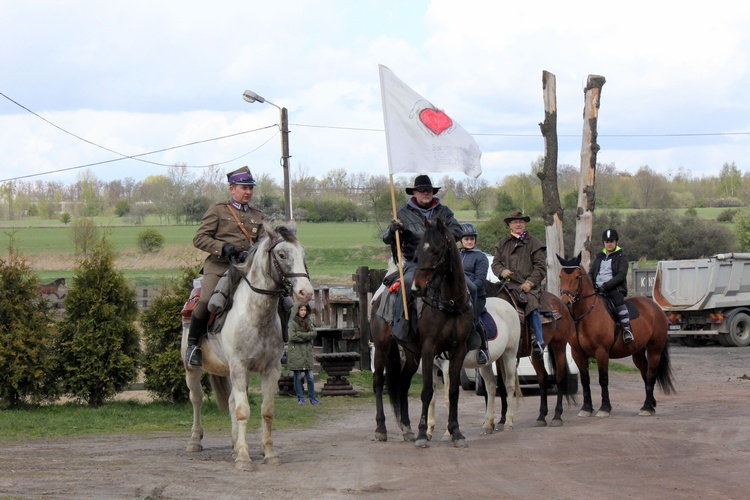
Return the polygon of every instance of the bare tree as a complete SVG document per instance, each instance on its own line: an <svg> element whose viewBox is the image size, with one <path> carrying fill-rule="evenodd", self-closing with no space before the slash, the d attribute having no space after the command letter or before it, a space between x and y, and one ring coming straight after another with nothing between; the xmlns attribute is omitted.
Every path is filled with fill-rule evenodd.
<svg viewBox="0 0 750 500"><path fill-rule="evenodd" d="M98 238L98 229L92 218L82 217L76 219L71 223L69 237L75 248L75 251L87 255L89 249L94 245Z"/></svg>
<svg viewBox="0 0 750 500"><path fill-rule="evenodd" d="M477 178L475 179L470 179L460 184L460 189L458 189L458 194L469 203L474 210L477 218L481 218L481 208L489 196L491 191L486 180Z"/></svg>

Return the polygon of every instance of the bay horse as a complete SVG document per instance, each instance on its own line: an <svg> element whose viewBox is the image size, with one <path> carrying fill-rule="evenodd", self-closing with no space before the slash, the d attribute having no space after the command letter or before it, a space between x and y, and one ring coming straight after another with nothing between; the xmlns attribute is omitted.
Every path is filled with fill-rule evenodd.
<svg viewBox="0 0 750 500"><path fill-rule="evenodd" d="M562 300L569 309L575 323L575 334L570 341L573 357L580 370L584 401L578 417L592 416L593 410L588 363L588 358L595 358L597 365L601 390L601 405L595 416L609 417L612 409L608 389L608 360L631 356L635 365L639 370L645 385L646 399L638 415L645 416L655 415L656 403L654 396L654 388L657 384L666 395L674 392L673 376L668 349L668 324L666 316L661 307L648 297L643 296L629 297L626 301L631 311L636 310L637 314L631 313L631 326L634 340L626 345L617 331L622 329L615 323L606 306L604 297L597 293L590 277L581 266L581 253L577 257L567 260L557 256L561 264L560 283Z"/></svg>
<svg viewBox="0 0 750 500"><path fill-rule="evenodd" d="M240 266L244 275L235 292L233 306L228 312L220 334L219 349L202 337L203 367L192 367L185 360L189 323L183 326L181 352L193 409L193 423L187 452L202 452L201 404L204 396L201 384L202 371L209 372L219 408L229 410L232 424L233 453L236 469L252 471L253 465L247 449L246 432L250 411L248 400L248 372L258 372L261 377L261 424L263 463L276 465L281 462L273 447L272 426L274 415L274 398L281 372L281 359L284 345L280 320L277 310L280 298L289 293L297 305L306 304L312 298L313 290L305 265L305 250L296 237L296 225L293 221L274 229L264 224L265 234L256 242L257 250L252 258Z"/></svg>
<svg viewBox="0 0 750 500"><path fill-rule="evenodd" d="M403 433L404 440L414 441L417 447L427 447L429 439L427 434L429 409L433 396L433 366L435 357L441 353L446 353L449 360L448 376L450 381L449 390L449 415L448 430L455 447L466 447L465 437L460 432L458 419L459 374L467 352L466 340L473 327L473 312L459 252L453 236L439 218L434 225L425 219L425 232L417 249L416 259L418 264L413 276L412 295L421 298L424 308L417 321L419 334L415 338L410 337L406 340L393 341L390 328L384 319L373 312L371 316L371 328L375 351L373 386L376 397L376 439L383 441L387 440L382 399L385 376L390 402ZM416 439L410 427L408 404L408 392L414 374L419 366L421 360L423 380L421 395L422 409ZM404 363L400 360L399 343L403 347ZM384 300L383 294L378 300Z"/></svg>
<svg viewBox="0 0 750 500"><path fill-rule="evenodd" d="M521 329L519 319L514 308L509 303L498 298L490 297L486 303L486 311L494 321L497 328L496 336L488 340L488 363L480 366L476 361L477 349L469 351L464 359L463 368L478 369L485 383L486 389L486 411L481 434L492 434L495 430L495 398L497 378L492 369L492 363L497 363L498 372L505 386L504 394L507 402L503 406L502 419L503 427L498 426L498 430L513 430L514 413L517 403L517 398L521 396L520 385L516 369L517 367L516 356L520 340ZM448 407L450 382L449 361L439 355L435 360L433 377L437 379L437 369L441 370L444 375L445 401ZM434 409L437 395L434 395L430 406L427 435L430 440L435 426ZM506 399L510 395L510 405ZM444 437L448 437L447 431Z"/></svg>
<svg viewBox="0 0 750 500"><path fill-rule="evenodd" d="M65 278L59 278L48 284L38 285L38 293L44 295L55 295L56 298L60 299L59 290L60 287L67 287L66 283Z"/></svg>
<svg viewBox="0 0 750 500"><path fill-rule="evenodd" d="M551 427L558 427L563 425L563 399L569 402L575 401L575 395L570 393L569 389L574 381L567 364L566 348L575 331L575 325L568 310L559 297L547 291L542 291L541 304L544 308L548 308L553 316L550 322L542 322L542 332L545 345L549 355L550 373L545 365L544 359L537 360L530 356L530 361L535 371L540 389L540 404L539 413L534 426L541 427L547 426L548 404L548 378L550 374L554 375L557 395L554 415L550 423ZM504 286L502 282L498 284L486 282L488 296L494 295L514 305L518 310L518 316L522 316L524 312L522 303L517 305L508 288ZM519 354L529 356L531 347L528 334L523 339L519 348ZM530 325L526 321L522 328L529 329Z"/></svg>

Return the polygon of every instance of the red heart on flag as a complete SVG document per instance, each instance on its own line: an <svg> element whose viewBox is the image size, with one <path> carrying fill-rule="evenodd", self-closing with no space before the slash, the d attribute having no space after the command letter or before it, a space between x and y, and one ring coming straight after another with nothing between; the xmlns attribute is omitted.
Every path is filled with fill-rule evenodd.
<svg viewBox="0 0 750 500"><path fill-rule="evenodd" d="M420 111L418 115L421 122L431 131L438 136L453 125L452 119L442 111L428 108Z"/></svg>

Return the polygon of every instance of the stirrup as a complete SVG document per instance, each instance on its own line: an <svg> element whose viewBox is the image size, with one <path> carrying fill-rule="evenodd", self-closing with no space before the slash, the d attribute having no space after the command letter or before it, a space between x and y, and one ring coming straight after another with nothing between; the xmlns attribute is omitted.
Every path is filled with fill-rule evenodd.
<svg viewBox="0 0 750 500"><path fill-rule="evenodd" d="M543 359L543 353L544 351L541 345L534 334L531 339L531 355L533 359L539 360Z"/></svg>
<svg viewBox="0 0 750 500"><path fill-rule="evenodd" d="M187 347L186 354L186 359L187 363L191 366L199 367L202 366L202 352L200 348L196 345L191 345Z"/></svg>
<svg viewBox="0 0 750 500"><path fill-rule="evenodd" d="M489 362L488 355L485 349L481 348L477 350L476 359L476 361L478 365L484 365L488 363Z"/></svg>
<svg viewBox="0 0 750 500"><path fill-rule="evenodd" d="M633 341L634 337L631 328L628 326L623 326L622 336L623 340L623 343L627 344Z"/></svg>

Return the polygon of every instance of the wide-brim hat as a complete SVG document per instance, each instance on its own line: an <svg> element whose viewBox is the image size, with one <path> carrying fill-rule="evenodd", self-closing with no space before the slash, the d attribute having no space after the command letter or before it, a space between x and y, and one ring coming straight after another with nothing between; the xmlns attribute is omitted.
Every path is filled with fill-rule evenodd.
<svg viewBox="0 0 750 500"><path fill-rule="evenodd" d="M418 175L414 181L414 186L410 188L408 187L404 189L408 195L413 195L415 190L421 190L432 189L433 195L438 193L441 187L434 187L429 176L425 175Z"/></svg>
<svg viewBox="0 0 750 500"><path fill-rule="evenodd" d="M528 223L530 221L530 217L526 215L524 215L520 212L516 211L518 212L514 212L509 216L504 219L504 221L508 226L512 220L522 220Z"/></svg>
<svg viewBox="0 0 750 500"><path fill-rule="evenodd" d="M227 178L230 185L249 185L253 186L257 184L256 183L248 167L245 166L227 174Z"/></svg>

